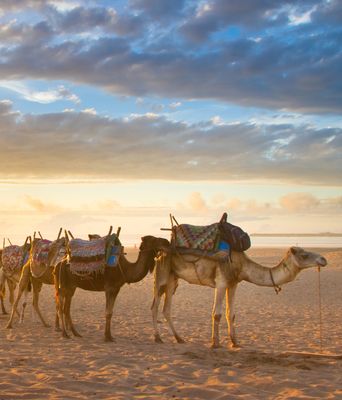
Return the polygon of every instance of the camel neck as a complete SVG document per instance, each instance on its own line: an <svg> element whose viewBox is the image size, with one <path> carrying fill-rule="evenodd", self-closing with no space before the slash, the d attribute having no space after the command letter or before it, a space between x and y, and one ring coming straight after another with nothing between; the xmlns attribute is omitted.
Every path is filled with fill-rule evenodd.
<svg viewBox="0 0 342 400"><path fill-rule="evenodd" d="M241 280L245 280L249 282L253 283L259 286L263 286L272 287L275 285L279 286L288 282L293 281L300 270L294 264L289 262L288 258L284 258L280 263L275 266L270 268L257 263L252 260L248 259L248 262L244 265L243 270L241 274Z"/></svg>
<svg viewBox="0 0 342 400"><path fill-rule="evenodd" d="M141 281L147 274L149 270L153 267L154 263L154 252L151 250L147 251L140 251L137 260L134 262L129 262L124 255L120 260L121 266L125 275L125 280L127 280L127 283L133 283Z"/></svg>

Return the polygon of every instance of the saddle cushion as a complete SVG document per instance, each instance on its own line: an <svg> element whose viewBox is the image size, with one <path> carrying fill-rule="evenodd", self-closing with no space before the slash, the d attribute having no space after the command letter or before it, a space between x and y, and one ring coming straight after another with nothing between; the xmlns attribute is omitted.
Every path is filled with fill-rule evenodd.
<svg viewBox="0 0 342 400"><path fill-rule="evenodd" d="M48 240L44 239L42 239L38 241L34 245L31 252L31 266L34 265L43 265L47 266L48 264L48 259L50 248L52 242Z"/></svg>
<svg viewBox="0 0 342 400"><path fill-rule="evenodd" d="M19 272L22 267L28 258L28 251L25 252L23 246L13 245L4 248L2 252L2 265L5 272L11 275L17 272Z"/></svg>
<svg viewBox="0 0 342 400"><path fill-rule="evenodd" d="M74 239L70 240L69 245L69 249L70 271L75 274L89 274L94 272L99 273L103 273L105 268L106 260L106 238L100 238L98 239L90 240Z"/></svg>
<svg viewBox="0 0 342 400"><path fill-rule="evenodd" d="M176 247L181 247L191 249L197 249L201 250L210 251L214 250L217 245L218 237L219 234L218 223L216 223L206 226L196 226L187 224L183 224L179 225L173 227L172 237L171 242Z"/></svg>

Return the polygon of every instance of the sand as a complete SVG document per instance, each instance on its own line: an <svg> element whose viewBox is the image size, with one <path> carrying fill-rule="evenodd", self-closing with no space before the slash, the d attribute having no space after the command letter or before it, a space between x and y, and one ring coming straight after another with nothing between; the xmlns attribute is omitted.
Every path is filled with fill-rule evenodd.
<svg viewBox="0 0 342 400"><path fill-rule="evenodd" d="M152 298L153 276L149 275L140 283L124 286L118 295L111 330L117 343L103 342L104 320L104 294L76 290L72 309L74 320L83 338L64 339L52 328L44 328L38 320L32 320L30 305L22 326L16 320L14 330L4 329L8 318L0 314L0 399L222 399L249 399L342 398L342 249L319 249L328 260L330 265L320 272L322 301L322 351L319 338L318 271L313 269L302 272L295 281L285 286L278 296L272 288L261 288L248 283L240 283L237 292L237 330L242 349L230 349L227 337L225 320L221 325L222 348L215 350L210 349L211 313L214 293L212 289L181 282L174 298L173 311L175 325L187 343L177 344L164 324L160 327L165 344L154 344L150 307ZM254 259L271 267L284 255L284 249L256 249L247 252ZM53 287L45 285L41 294L41 310L53 326L54 319Z"/></svg>

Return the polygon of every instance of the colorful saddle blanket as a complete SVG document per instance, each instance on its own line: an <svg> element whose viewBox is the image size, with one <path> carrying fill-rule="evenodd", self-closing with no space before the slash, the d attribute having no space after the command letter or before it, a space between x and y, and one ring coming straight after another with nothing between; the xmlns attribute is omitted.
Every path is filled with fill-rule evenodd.
<svg viewBox="0 0 342 400"><path fill-rule="evenodd" d="M11 275L15 273L20 271L22 267L28 259L29 253L27 250L25 252L24 246L12 245L11 246L5 247L2 252L2 265L5 272Z"/></svg>
<svg viewBox="0 0 342 400"><path fill-rule="evenodd" d="M41 240L40 240L35 243L31 252L31 263L34 265L43 265L48 266L48 261L50 248L52 242L48 240L44 239L43 239Z"/></svg>
<svg viewBox="0 0 342 400"><path fill-rule="evenodd" d="M173 227L171 242L176 247L181 247L191 249L197 249L206 251L210 251L214 250L217 246L218 241L219 237L219 232L218 223L216 223L206 226L196 226L187 224L183 224L179 225Z"/></svg>
<svg viewBox="0 0 342 400"><path fill-rule="evenodd" d="M69 243L70 271L75 274L89 274L94 272L99 273L103 273L105 268L106 260L106 238L100 238L92 240L72 239Z"/></svg>
<svg viewBox="0 0 342 400"><path fill-rule="evenodd" d="M70 264L70 271L75 274L82 275L87 275L93 273L103 273L106 267L117 267L119 262L119 258L122 253L123 249L119 239L116 234L111 234L113 235L92 239L90 240L74 239L69 242L69 247L68 256Z"/></svg>

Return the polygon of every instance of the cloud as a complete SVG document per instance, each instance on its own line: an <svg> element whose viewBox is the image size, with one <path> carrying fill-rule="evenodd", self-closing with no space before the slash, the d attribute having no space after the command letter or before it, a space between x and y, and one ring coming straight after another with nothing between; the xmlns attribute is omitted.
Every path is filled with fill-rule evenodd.
<svg viewBox="0 0 342 400"><path fill-rule="evenodd" d="M316 197L309 193L290 193L280 198L279 202L281 206L288 211L293 212L306 212L318 206L320 202Z"/></svg>
<svg viewBox="0 0 342 400"><path fill-rule="evenodd" d="M65 210L65 208L53 203L43 201L38 198L30 196L31 195L26 195L24 198L25 203L32 209L40 213L47 213L51 214Z"/></svg>
<svg viewBox="0 0 342 400"><path fill-rule="evenodd" d="M261 125L244 123L217 126L208 121L204 121L200 124L192 124L172 121L156 114L133 115L129 118L121 119L112 119L98 115L93 112L65 112L39 115L19 114L14 111L10 102L3 100L0 104L0 175L1 179L24 178L72 178L77 180L100 179L155 179L178 180L263 180L268 179L277 181L329 185L341 185L341 168L342 140L341 129L335 128L318 129L312 126L297 126L289 124Z"/></svg>
<svg viewBox="0 0 342 400"><path fill-rule="evenodd" d="M202 196L199 192L194 192L192 193L191 193L188 200L190 208L194 211L204 213L208 211L208 207L205 201Z"/></svg>
<svg viewBox="0 0 342 400"><path fill-rule="evenodd" d="M124 15L111 8L98 7L88 8L82 5L62 12L43 2L6 2L1 6L3 10L16 9L21 17L5 24L6 28L0 32L2 46L0 50L0 80L35 79L60 80L97 86L117 95L140 96L163 96L180 99L211 99L246 106L291 110L299 112L340 113L341 97L338 85L341 67L340 34L338 20L339 11L338 2L328 2L316 0L288 0L285 4L266 0L231 2L224 0L213 0L196 12L193 8L193 4L182 1L162 2L154 0L136 0L131 2ZM24 15L29 5L33 5L40 18L39 23L30 23ZM194 43L189 44L185 39L191 39Z"/></svg>
<svg viewBox="0 0 342 400"><path fill-rule="evenodd" d="M61 100L67 100L73 102L77 104L81 102L77 95L73 94L70 90L66 88L62 85L56 89L44 91L38 91L30 89L28 86L21 82L13 81L0 81L0 87L13 91L17 93L26 100L43 104L47 104L55 102Z"/></svg>
<svg viewBox="0 0 342 400"><path fill-rule="evenodd" d="M176 15L181 13L186 1L184 0L163 1L155 0L130 0L131 4L133 8L140 10L157 20L161 18L165 18L169 19Z"/></svg>

